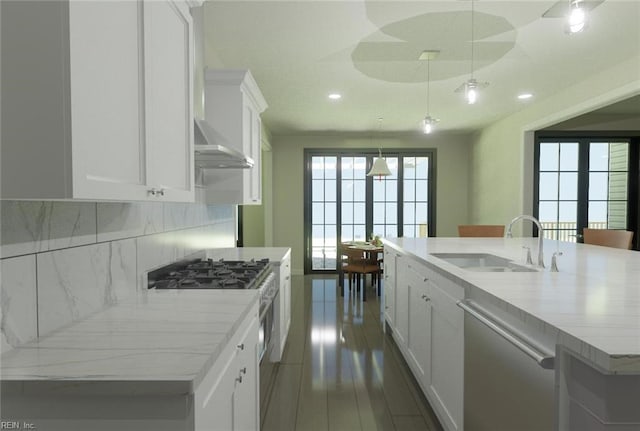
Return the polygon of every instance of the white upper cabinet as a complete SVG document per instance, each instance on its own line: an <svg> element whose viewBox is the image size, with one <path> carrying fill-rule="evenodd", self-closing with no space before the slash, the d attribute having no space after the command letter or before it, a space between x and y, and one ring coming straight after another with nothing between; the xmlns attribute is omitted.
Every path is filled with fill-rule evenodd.
<svg viewBox="0 0 640 431"><path fill-rule="evenodd" d="M163 191L166 199L176 201L195 201L194 178L193 123L192 82L193 48L192 22L188 7L183 2L159 1L144 2L144 39L146 118L146 138L160 151L152 151L149 176L158 189Z"/></svg>
<svg viewBox="0 0 640 431"><path fill-rule="evenodd" d="M137 2L85 1L57 2L2 2L3 73L2 78L2 199L164 200L189 202L194 200L193 164L192 75L193 46L189 9L184 2L161 1Z"/></svg>
<svg viewBox="0 0 640 431"><path fill-rule="evenodd" d="M203 188L200 199L207 203L248 204L261 204L262 191L261 178L261 113L268 107L265 100L249 70L207 70L205 76L205 120L218 132L225 137L232 148L253 159L254 163L253 168L237 169L208 169L203 172L202 178Z"/></svg>

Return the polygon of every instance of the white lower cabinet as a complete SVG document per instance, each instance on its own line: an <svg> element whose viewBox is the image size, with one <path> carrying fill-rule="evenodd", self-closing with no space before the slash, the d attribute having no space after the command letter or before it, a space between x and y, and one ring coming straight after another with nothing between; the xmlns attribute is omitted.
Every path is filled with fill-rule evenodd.
<svg viewBox="0 0 640 431"><path fill-rule="evenodd" d="M279 283L280 287L279 296L279 302L280 308L279 313L280 321L280 326L278 334L279 338L279 351L278 360L281 360L286 342L291 321L291 256L289 252L285 258L280 262Z"/></svg>
<svg viewBox="0 0 640 431"><path fill-rule="evenodd" d="M213 366L195 392L195 409L194 414L196 431L246 431L259 429L259 375L258 352L258 309L256 304L228 345Z"/></svg>
<svg viewBox="0 0 640 431"><path fill-rule="evenodd" d="M386 321L391 329L393 330L396 324L395 321L396 317L396 305L395 301L397 280L396 275L397 260L399 255L392 249L385 247L384 252L384 286L383 284L384 308L383 312Z"/></svg>
<svg viewBox="0 0 640 431"><path fill-rule="evenodd" d="M414 375L442 424L446 430L463 430L464 368L464 313L455 303L464 297L464 289L423 265L405 257L401 257L397 260L396 307L396 324L393 335Z"/></svg>
<svg viewBox="0 0 640 431"><path fill-rule="evenodd" d="M277 278L276 281L279 287L279 291L278 296L274 302L276 319L274 331L274 337L276 337L275 348L271 350L270 359L273 363L281 361L287 339L291 321L291 254L289 250L280 261L273 261L274 269Z"/></svg>
<svg viewBox="0 0 640 431"><path fill-rule="evenodd" d="M409 329L409 290L408 286L411 284L408 263L408 259L400 256L397 260L396 289L394 303L395 301L395 325L392 334L396 342L403 352L406 347Z"/></svg>
<svg viewBox="0 0 640 431"><path fill-rule="evenodd" d="M407 274L408 318L407 350L408 356L407 360L416 378L423 387L428 387L429 383L429 363L431 343L431 334L429 330L430 326L432 311L432 305L429 298L430 294L425 277L415 271L410 263L406 270Z"/></svg>
<svg viewBox="0 0 640 431"><path fill-rule="evenodd" d="M443 425L448 430L462 430L464 412L463 408L464 390L464 311L456 305L457 301L463 299L463 289L448 280L441 280L436 273L434 278L430 278L428 282L431 308L429 328L430 340L427 394Z"/></svg>

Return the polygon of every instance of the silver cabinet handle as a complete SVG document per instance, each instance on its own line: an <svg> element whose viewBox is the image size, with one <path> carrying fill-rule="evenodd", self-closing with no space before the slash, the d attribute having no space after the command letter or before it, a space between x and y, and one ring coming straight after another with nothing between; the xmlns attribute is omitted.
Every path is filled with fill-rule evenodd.
<svg viewBox="0 0 640 431"><path fill-rule="evenodd" d="M164 189L160 189L158 190L154 188L147 190L147 192L148 194L152 196L164 196L165 192L165 190Z"/></svg>
<svg viewBox="0 0 640 431"><path fill-rule="evenodd" d="M239 350L244 350L244 343L240 344L238 344L237 347Z"/></svg>
<svg viewBox="0 0 640 431"><path fill-rule="evenodd" d="M243 380L242 375L240 375L235 379L238 383L242 383Z"/></svg>
<svg viewBox="0 0 640 431"><path fill-rule="evenodd" d="M247 373L247 369L248 368L244 367L240 369L240 373L242 374L246 374Z"/></svg>
<svg viewBox="0 0 640 431"><path fill-rule="evenodd" d="M544 369L554 369L555 356L550 353L544 352L522 340L527 337L523 337L518 330L509 326L504 322L496 322L498 319L486 311L480 312L477 305L473 301L468 300L457 302L457 306L461 308L475 318L523 352L528 356L533 359Z"/></svg>
<svg viewBox="0 0 640 431"><path fill-rule="evenodd" d="M426 277L422 280L425 282L429 281L429 279L430 278Z"/></svg>

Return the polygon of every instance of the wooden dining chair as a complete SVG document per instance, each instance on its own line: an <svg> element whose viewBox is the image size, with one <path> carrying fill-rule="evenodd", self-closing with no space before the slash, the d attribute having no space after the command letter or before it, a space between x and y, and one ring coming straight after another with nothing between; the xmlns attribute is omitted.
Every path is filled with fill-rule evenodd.
<svg viewBox="0 0 640 431"><path fill-rule="evenodd" d="M355 284L358 293L362 287L363 301L366 301L366 274L372 274L372 280L377 280L380 284L380 267L377 260L377 256L369 257L365 251L352 248L341 244L340 248L341 260L341 293L344 297L344 275L348 275L350 292Z"/></svg>
<svg viewBox="0 0 640 431"><path fill-rule="evenodd" d="M602 229L583 228L583 233L584 243L587 244L597 245L630 250L631 249L634 232L622 230Z"/></svg>
<svg viewBox="0 0 640 431"><path fill-rule="evenodd" d="M459 237L503 237L504 235L505 225L458 225L458 231Z"/></svg>

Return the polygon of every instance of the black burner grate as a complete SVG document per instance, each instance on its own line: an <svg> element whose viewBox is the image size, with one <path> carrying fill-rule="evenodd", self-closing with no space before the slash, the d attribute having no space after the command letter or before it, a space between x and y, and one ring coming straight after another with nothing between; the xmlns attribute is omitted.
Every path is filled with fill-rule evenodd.
<svg viewBox="0 0 640 431"><path fill-rule="evenodd" d="M181 261L153 271L148 274L148 287L158 289L251 289L257 287L262 278L266 277L268 272L269 260L265 259L245 261L231 260L207 260Z"/></svg>

